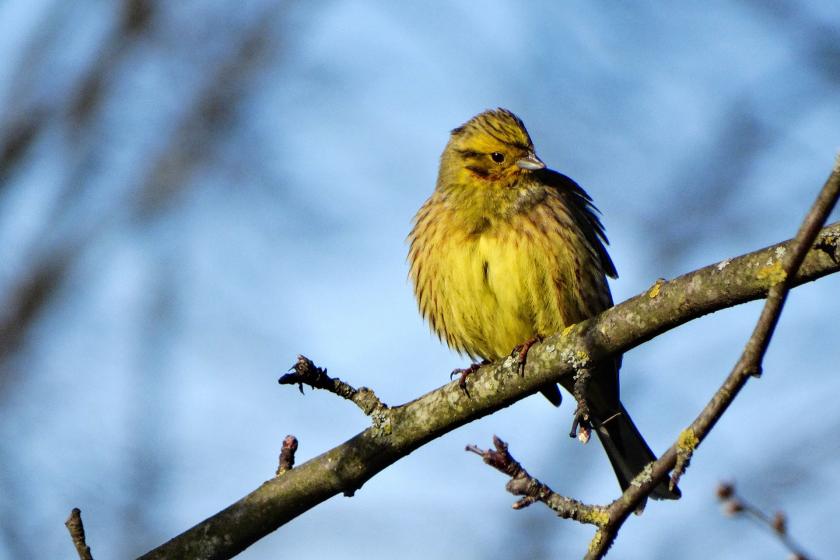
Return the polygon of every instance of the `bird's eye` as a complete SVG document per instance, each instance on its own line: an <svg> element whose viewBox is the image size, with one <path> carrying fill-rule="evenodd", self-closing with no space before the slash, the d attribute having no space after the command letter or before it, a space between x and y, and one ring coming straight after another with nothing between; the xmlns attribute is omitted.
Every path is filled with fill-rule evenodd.
<svg viewBox="0 0 840 560"><path fill-rule="evenodd" d="M504 154L497 152L493 152L491 155L492 160L495 162L500 164L504 162L505 158Z"/></svg>

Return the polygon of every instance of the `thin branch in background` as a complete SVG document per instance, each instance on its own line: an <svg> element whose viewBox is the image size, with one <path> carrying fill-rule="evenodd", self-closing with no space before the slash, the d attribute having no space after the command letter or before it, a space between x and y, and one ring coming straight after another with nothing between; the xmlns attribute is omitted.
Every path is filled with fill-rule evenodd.
<svg viewBox="0 0 840 560"><path fill-rule="evenodd" d="M16 87L10 98L22 104L12 114L20 115L9 123L0 122L0 189L10 184L6 179L29 155L29 149L48 126L66 118L73 124L67 128L73 135L75 152L85 145L77 138L82 134L90 134L90 118L99 107L105 90L120 65L147 28L155 9L152 0L122 0L121 24L103 39L97 50L97 58L79 77L73 89L60 98L66 102L58 105L48 103L18 84L30 82L15 76L10 82ZM82 253L87 241L95 236L90 232L90 236L80 240L71 235L58 249L44 252L34 251L28 269L22 272L5 293L0 293L0 302L4 311L0 314L0 368L4 365L20 348L34 322L59 291L71 267ZM81 197L79 186L86 184L88 179L77 165L75 170L70 171L55 204L56 213L44 223L52 225L61 219L62 213L73 207L73 199ZM16 72L30 74L32 68L44 64L45 46L56 39L57 30L49 22L43 22L44 32L21 57ZM0 375L6 376L11 374L5 370Z"/></svg>
<svg viewBox="0 0 840 560"><path fill-rule="evenodd" d="M643 221L646 229L645 234L655 252L654 258L664 274L680 263L688 251L694 251L712 238L706 234L710 225L718 226L722 232L735 231L744 239L744 229L756 227L738 211L745 206L735 200L741 191L731 187L746 182L760 162L760 157L772 149L779 136L770 135L753 98L759 93L751 88L744 93L735 96L723 107L714 113L715 124L711 128L712 136L696 148L687 151L685 162L676 167L676 173L665 185L659 203L662 207L650 212ZM681 215L684 219L674 220L673 215ZM736 221L739 227L728 227ZM714 166L708 166L709 161L717 162Z"/></svg>
<svg viewBox="0 0 840 560"><path fill-rule="evenodd" d="M790 560L808 560L812 557L805 554L803 550L791 537L787 528L787 520L785 514L780 511L775 512L772 516L767 514L741 496L737 495L734 483L720 483L716 490L716 495L723 505L724 513L729 516L743 515L748 517L769 529L788 550L792 555Z"/></svg>
<svg viewBox="0 0 840 560"><path fill-rule="evenodd" d="M292 469L295 462L295 454L298 448L298 441L296 437L292 435L287 435L284 439L282 444L278 467L276 473L277 477Z"/></svg>
<svg viewBox="0 0 840 560"><path fill-rule="evenodd" d="M143 222L157 215L195 185L190 179L207 161L212 160L220 143L227 139L238 109L248 98L249 86L268 62L270 57L282 52L273 45L274 34L281 21L282 12L273 3L267 3L262 14L254 19L252 26L238 37L235 46L220 60L190 103L191 108L167 141L164 149L159 151L160 157L150 164L142 185L138 189L139 196L131 210L135 221Z"/></svg>
<svg viewBox="0 0 840 560"><path fill-rule="evenodd" d="M206 84L189 104L192 109L167 141L158 158L149 163L142 184L130 190L128 199L122 200L110 193L114 207L128 208L132 219L147 220L172 203L178 194L193 186L189 179L194 170L213 156L213 147L227 136L236 108L246 97L248 85L271 52L271 34L282 14L272 4L266 4L265 13L239 40L228 57L213 67ZM98 57L79 79L77 86L61 106L25 107L17 112L25 116L18 122L0 124L0 190L6 185L3 179L13 171L14 167L26 159L30 147L49 124L61 119L69 119L74 140L72 165L66 172L61 191L56 200L55 213L44 223L53 224L63 219L64 214L75 207L90 181L91 161L98 157L99 145L80 141L78 136L97 132L88 126L104 99L108 99L112 80L134 46L144 39L155 22L156 4L153 0L123 0L119 23L98 49ZM0 367L21 347L37 316L50 304L66 279L68 271L113 217L110 212L102 212L93 219L86 221L58 246L32 259L29 269L22 272L7 292L0 295ZM35 62L20 64L21 72L28 72ZM11 98L25 100L32 97L25 92Z"/></svg>
<svg viewBox="0 0 840 560"><path fill-rule="evenodd" d="M87 544L85 534L83 523L81 517L81 513L79 508L73 508L70 515L65 523L77 552L80 560L93 560L90 548Z"/></svg>

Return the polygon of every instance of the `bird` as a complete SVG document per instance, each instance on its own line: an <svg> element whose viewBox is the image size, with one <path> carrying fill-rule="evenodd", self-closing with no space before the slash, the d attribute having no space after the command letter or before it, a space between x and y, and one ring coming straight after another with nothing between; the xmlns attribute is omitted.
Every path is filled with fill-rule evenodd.
<svg viewBox="0 0 840 560"><path fill-rule="evenodd" d="M599 212L589 195L572 178L548 168L538 156L523 121L507 109L499 108L482 112L452 130L441 156L436 188L416 214L408 240L409 275L421 314L439 338L459 353L488 362L505 358L517 349L523 361L532 343L599 313L614 305L607 278L617 278L617 271L607 251L608 242ZM589 418L576 418L594 426L623 492L644 467L657 459L620 401L619 372L621 356L607 359L594 366L584 394ZM650 497L658 499L679 499L680 490L663 482L655 487ZM555 383L539 389L557 407L562 397ZM573 379L569 376L560 381L564 388L575 395Z"/></svg>

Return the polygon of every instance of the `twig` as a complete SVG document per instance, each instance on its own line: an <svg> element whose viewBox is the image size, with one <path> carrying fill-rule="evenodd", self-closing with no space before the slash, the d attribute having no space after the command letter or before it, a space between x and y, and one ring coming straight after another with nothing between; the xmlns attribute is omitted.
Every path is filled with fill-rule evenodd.
<svg viewBox="0 0 840 560"><path fill-rule="evenodd" d="M92 554L90 548L86 543L85 531L81 517L81 513L79 508L73 508L65 524L68 530L80 560L93 560Z"/></svg>
<svg viewBox="0 0 840 560"><path fill-rule="evenodd" d="M337 378L333 378L327 375L327 370L316 366L312 361L304 356L299 355L296 363L290 368L291 373L283 375L278 381L280 385L297 385L303 395L303 384L309 385L313 388L326 390L352 402L358 406L364 414L368 416L388 410L387 406L380 400L372 390L366 387L355 388Z"/></svg>
<svg viewBox="0 0 840 560"><path fill-rule="evenodd" d="M298 448L298 441L296 437L292 435L287 435L283 441L279 458L279 464L275 475L279 476L292 469L295 462L295 454Z"/></svg>
<svg viewBox="0 0 840 560"><path fill-rule="evenodd" d="M665 477L673 469L671 482L674 486L683 472L695 450L705 438L751 376L760 375L762 362L789 290L794 286L794 279L807 254L814 244L821 227L834 207L840 194L840 156L837 157L833 171L804 220L795 238L781 254L781 259L760 268L756 273L772 282L764 308L740 358L721 387L690 426L681 433L676 443L653 464L650 475L641 480L634 480L622 496L608 507L611 521L599 529L590 545L586 559L601 559L610 547L624 521Z"/></svg>
<svg viewBox="0 0 840 560"><path fill-rule="evenodd" d="M375 425L361 432L346 442L263 484L240 500L148 553L143 558L201 557L209 560L231 557L296 517L333 496L359 488L372 477L426 443L467 423L501 409L536 392L544 385L574 374L574 368L562 355L567 352L583 351L593 363L622 353L670 329L708 313L766 296L770 284L766 278L757 278L756 270L791 245L785 242L691 272L661 285L655 298L645 292L559 334L551 336L530 349L524 377L517 375L514 358L483 367L472 380L469 399L454 381L402 406L387 409L393 423L389 432ZM840 271L840 222L822 230L820 240L809 254L796 279L797 285ZM666 477L669 468L656 473Z"/></svg>
<svg viewBox="0 0 840 560"><path fill-rule="evenodd" d="M484 462L511 478L506 485L507 491L516 496L523 497L512 505L513 509L522 509L538 501L543 503L551 509L559 516L566 519L570 519L586 524L591 524L601 527L609 521L608 513L606 508L585 504L581 502L558 494L549 487L530 475L511 455L508 450L508 445L495 435L492 440L496 450L482 450L474 445L467 445L466 450L481 456Z"/></svg>
<svg viewBox="0 0 840 560"><path fill-rule="evenodd" d="M730 516L745 514L762 525L767 527L791 553L794 560L807 560L811 558L805 554L800 546L794 542L788 531L786 517L783 512L779 511L771 516L765 513L742 497L737 495L734 484L730 483L720 483L716 491L717 496L723 504L725 513Z"/></svg>

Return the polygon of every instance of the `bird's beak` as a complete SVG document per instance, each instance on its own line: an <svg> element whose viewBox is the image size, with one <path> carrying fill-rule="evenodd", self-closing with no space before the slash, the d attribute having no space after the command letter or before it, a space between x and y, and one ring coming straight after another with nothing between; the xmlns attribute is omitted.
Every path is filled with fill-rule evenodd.
<svg viewBox="0 0 840 560"><path fill-rule="evenodd" d="M520 159L515 163L519 168L532 171L537 170L543 169L547 166L531 151L527 156Z"/></svg>

